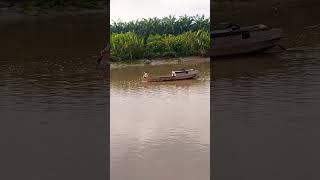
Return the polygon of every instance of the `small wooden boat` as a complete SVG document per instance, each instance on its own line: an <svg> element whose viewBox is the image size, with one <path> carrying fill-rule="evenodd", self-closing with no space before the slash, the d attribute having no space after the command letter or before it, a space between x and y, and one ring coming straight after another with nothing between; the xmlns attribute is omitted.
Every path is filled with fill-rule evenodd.
<svg viewBox="0 0 320 180"><path fill-rule="evenodd" d="M146 82L156 82L173 81L184 80L189 79L193 79L198 77L199 73L199 71L198 70L190 69L180 69L182 70L178 70L172 71L172 75L165 76L161 76L152 78L145 77L144 80Z"/></svg>
<svg viewBox="0 0 320 180"><path fill-rule="evenodd" d="M229 23L225 24L221 24L216 26L215 30L211 32L210 37L211 35L212 43L210 48L208 51L208 55L214 57L244 54L260 52L264 52L278 46L282 48L279 44L279 42L282 37L282 30L277 28L271 28L266 26L262 24L244 27L241 27L234 24Z"/></svg>

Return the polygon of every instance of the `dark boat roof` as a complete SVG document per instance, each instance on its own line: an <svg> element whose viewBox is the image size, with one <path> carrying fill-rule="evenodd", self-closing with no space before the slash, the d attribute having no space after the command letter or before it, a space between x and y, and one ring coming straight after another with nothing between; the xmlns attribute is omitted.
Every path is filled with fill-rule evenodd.
<svg viewBox="0 0 320 180"><path fill-rule="evenodd" d="M246 32L261 30L269 28L265 25L261 24L256 25L248 26L241 27L235 24L229 23L225 23L227 24L221 24L214 28L216 30L211 31L211 35L214 37L220 37L237 34L245 32Z"/></svg>
<svg viewBox="0 0 320 180"><path fill-rule="evenodd" d="M193 69L179 69L177 70L173 70L173 72L178 73L179 73L195 70Z"/></svg>

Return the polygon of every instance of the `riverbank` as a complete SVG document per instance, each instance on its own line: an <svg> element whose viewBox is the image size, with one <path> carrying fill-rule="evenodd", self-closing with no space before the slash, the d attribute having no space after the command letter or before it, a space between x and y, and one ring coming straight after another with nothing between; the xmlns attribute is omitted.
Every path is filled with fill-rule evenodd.
<svg viewBox="0 0 320 180"><path fill-rule="evenodd" d="M162 59L150 59L152 60L147 59L143 59L131 61L112 62L110 64L111 69L115 69L122 68L138 66L150 66L169 65L178 64L182 63L191 64L197 64L206 62L210 62L210 57L191 56L189 57L172 58Z"/></svg>
<svg viewBox="0 0 320 180"><path fill-rule="evenodd" d="M99 1L98 2L100 3L95 3L95 5L90 6L88 3L88 6L87 6L79 4L71 5L73 4L62 6L50 6L46 5L40 6L33 4L31 3L33 2L27 2L30 4L22 3L16 3L9 5L9 4L1 6L0 7L0 20L3 19L9 19L9 20L23 17L38 16L48 16L69 15L76 15L98 13L103 13L109 16L109 4L105 2Z"/></svg>

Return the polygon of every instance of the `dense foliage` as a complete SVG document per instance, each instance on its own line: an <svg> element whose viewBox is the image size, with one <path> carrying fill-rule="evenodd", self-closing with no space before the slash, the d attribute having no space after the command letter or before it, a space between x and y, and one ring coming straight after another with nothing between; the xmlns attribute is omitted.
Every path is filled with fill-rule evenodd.
<svg viewBox="0 0 320 180"><path fill-rule="evenodd" d="M35 11L39 9L46 9L55 8L76 7L90 9L92 8L95 9L101 8L109 4L108 1L102 0L5 0L1 2L3 2L9 5L7 6L13 6L17 7L19 11L26 12L31 11Z"/></svg>
<svg viewBox="0 0 320 180"><path fill-rule="evenodd" d="M108 3L104 0L3 0L1 1L6 2L10 4L28 3L32 3L37 6L57 6L67 6L71 5L86 4L95 4L99 2L103 2Z"/></svg>
<svg viewBox="0 0 320 180"><path fill-rule="evenodd" d="M152 18L126 22L113 22L111 25L111 55L113 59L128 60L146 58L169 57L173 57L197 55L204 55L207 48L209 48L210 40L209 31L210 23L209 19L199 15L190 17L188 16L182 16L178 18L171 16L160 18Z"/></svg>
<svg viewBox="0 0 320 180"><path fill-rule="evenodd" d="M150 35L145 41L145 37L137 34L133 32L119 33L112 33L111 38L111 55L113 59L128 60L138 59L145 58L170 57L188 56L195 55L205 55L205 51L209 48L209 44L210 40L209 32L205 30L199 30L194 32L191 31L185 32L179 35L158 35L160 34Z"/></svg>
<svg viewBox="0 0 320 180"><path fill-rule="evenodd" d="M162 18L152 18L133 21L125 22L120 21L111 23L111 32L116 33L120 33L133 32L137 34L137 35L141 35L146 36L150 34L157 34L161 35L168 34L178 35L188 31L196 31L202 29L209 31L210 27L210 19L203 16L196 15L198 16L182 16L178 18L174 16L170 16Z"/></svg>

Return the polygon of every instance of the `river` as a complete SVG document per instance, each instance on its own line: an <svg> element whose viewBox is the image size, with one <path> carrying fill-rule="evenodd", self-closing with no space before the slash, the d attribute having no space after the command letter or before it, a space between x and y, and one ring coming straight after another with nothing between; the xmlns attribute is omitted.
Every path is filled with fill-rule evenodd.
<svg viewBox="0 0 320 180"><path fill-rule="evenodd" d="M285 53L270 55L260 55L236 57L225 59L218 59L212 62L212 87L211 98L213 125L211 129L214 144L213 153L213 176L215 180L243 179L247 180L288 179L319 179L318 168L320 145L318 141L320 137L319 128L320 84L320 46L319 1L300 1L296 0L281 4L255 3L248 4L247 2L229 4L228 7L217 6L213 15L216 22L230 21L242 24L255 24L260 23L283 29L285 37L281 43L288 49Z"/></svg>
<svg viewBox="0 0 320 180"><path fill-rule="evenodd" d="M111 141L111 180L122 179L139 180L143 179L164 180L162 179L208 180L210 176L210 150L209 145L210 125L210 62L194 63L186 63L184 62L176 65L164 65L120 68L112 69L110 78L111 86L110 96L111 100L111 131L110 135ZM159 83L142 83L141 78L145 70L151 76L171 74L171 70L180 68L193 68L200 71L200 77L195 80L189 80L173 82Z"/></svg>
<svg viewBox="0 0 320 180"><path fill-rule="evenodd" d="M0 159L1 179L27 179L42 180L59 179L64 180L76 179L80 180L97 179L106 179L107 132L109 102L108 95L108 89L105 75L100 69L96 68L96 56L104 46L107 35L105 28L107 24L107 14L79 14L77 15L60 15L54 16L48 15L36 17L25 16L12 18L0 17L0 46L1 52L0 63Z"/></svg>

